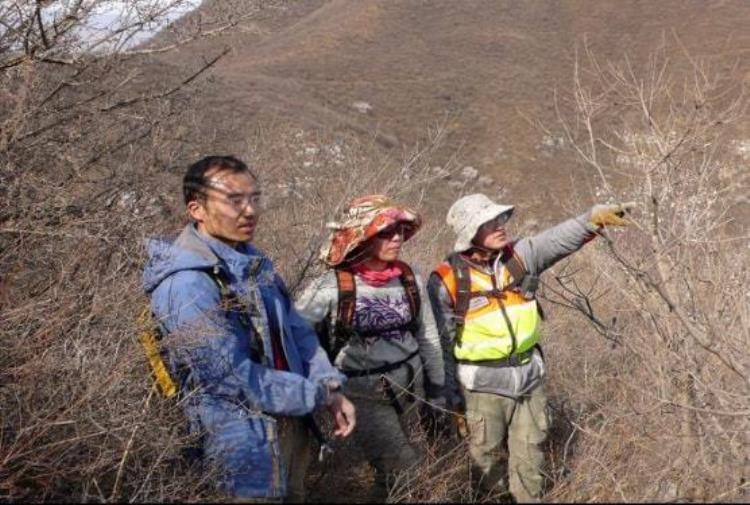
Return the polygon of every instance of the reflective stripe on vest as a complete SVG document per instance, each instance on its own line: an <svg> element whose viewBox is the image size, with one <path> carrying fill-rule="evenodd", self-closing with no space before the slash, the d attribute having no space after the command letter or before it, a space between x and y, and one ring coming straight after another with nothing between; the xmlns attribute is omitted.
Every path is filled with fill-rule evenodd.
<svg viewBox="0 0 750 505"><path fill-rule="evenodd" d="M468 310L464 318L462 334L455 339L454 355L458 360L479 361L504 359L510 356L528 351L540 340L540 318L536 300L526 298L514 289L502 289L510 284L510 278L507 269L503 269L503 278L498 287L498 291L494 291L491 276L469 266L471 297ZM452 266L446 262L436 269L456 306L457 285Z"/></svg>

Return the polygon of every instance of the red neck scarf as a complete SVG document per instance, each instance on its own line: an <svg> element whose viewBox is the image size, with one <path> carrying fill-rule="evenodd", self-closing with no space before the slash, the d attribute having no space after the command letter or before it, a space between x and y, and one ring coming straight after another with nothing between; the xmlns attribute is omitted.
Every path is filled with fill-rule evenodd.
<svg viewBox="0 0 750 505"><path fill-rule="evenodd" d="M394 278L401 276L402 270L398 263L389 263L384 270L373 270L360 263L352 267L352 271L367 284L373 287L381 287L385 285Z"/></svg>

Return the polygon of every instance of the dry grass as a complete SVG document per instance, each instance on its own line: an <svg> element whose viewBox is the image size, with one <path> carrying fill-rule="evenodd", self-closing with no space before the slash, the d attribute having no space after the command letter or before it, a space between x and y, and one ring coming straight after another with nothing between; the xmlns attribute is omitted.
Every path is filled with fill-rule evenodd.
<svg viewBox="0 0 750 505"><path fill-rule="evenodd" d="M208 472L190 467L180 453L186 445L179 406L155 396L137 340L135 318L147 301L139 285L145 236L177 231L183 220L178 184L184 165L220 145L257 167L270 204L257 240L271 255L294 291L319 269L312 261L325 236L322 225L353 195L383 191L423 209L427 225L406 248L406 258L426 274L447 250L451 239L442 223L450 201L477 187L456 174L456 160L446 165L447 174L432 169L431 156L444 139L440 126L426 136L431 140L410 152L385 154L375 141L296 128L284 123L261 125L232 143L220 143L197 119L198 91L207 94L222 84L188 80L206 68L206 61L175 72L174 82L153 82L142 71L155 62L147 55L82 58L62 66L33 58L2 60L0 75L0 395L0 499L7 501L163 501L216 499ZM692 82L669 82L670 70L657 61L646 71L591 66L579 75L563 131L593 172L589 195L579 186L578 201L608 198L640 201L634 228L613 238L612 248L602 239L547 276L545 297L581 309L572 311L548 302L547 351L551 371L549 390L555 417L549 448L550 501L747 500L749 327L746 204L747 175L728 151L732 122L745 117L741 92L697 66ZM469 484L466 449L458 440L429 444L417 428L414 436L426 453L423 465L397 482L392 501L476 501ZM329 469L312 468L310 495L319 501L361 499L372 475L361 456L348 442L341 445ZM132 77L139 86L117 87Z"/></svg>

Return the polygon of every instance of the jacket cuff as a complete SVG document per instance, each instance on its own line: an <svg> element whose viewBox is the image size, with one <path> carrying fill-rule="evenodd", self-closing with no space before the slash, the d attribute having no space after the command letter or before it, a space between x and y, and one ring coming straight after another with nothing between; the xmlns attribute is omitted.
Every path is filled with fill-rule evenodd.
<svg viewBox="0 0 750 505"><path fill-rule="evenodd" d="M445 385L438 385L434 384L429 381L425 381L424 385L425 393L428 398L436 398L445 396Z"/></svg>
<svg viewBox="0 0 750 505"><path fill-rule="evenodd" d="M332 395L336 393L340 393L342 389L342 383L336 379L329 378L319 381L318 388L318 394L316 397L316 406L329 406L332 401Z"/></svg>
<svg viewBox="0 0 750 505"><path fill-rule="evenodd" d="M592 223L590 219L591 217L591 211L583 214L576 217L575 219L585 230L585 234L583 237L583 244L587 243L592 240L596 237L601 228Z"/></svg>

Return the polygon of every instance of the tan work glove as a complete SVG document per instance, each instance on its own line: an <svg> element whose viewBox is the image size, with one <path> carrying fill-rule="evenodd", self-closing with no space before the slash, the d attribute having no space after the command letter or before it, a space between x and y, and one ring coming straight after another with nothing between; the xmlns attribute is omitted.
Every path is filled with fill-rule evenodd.
<svg viewBox="0 0 750 505"><path fill-rule="evenodd" d="M617 204L599 204L592 207L590 215L590 223L598 228L609 226L627 226L630 224L628 220L624 218L625 214L635 207L635 202L628 202Z"/></svg>

